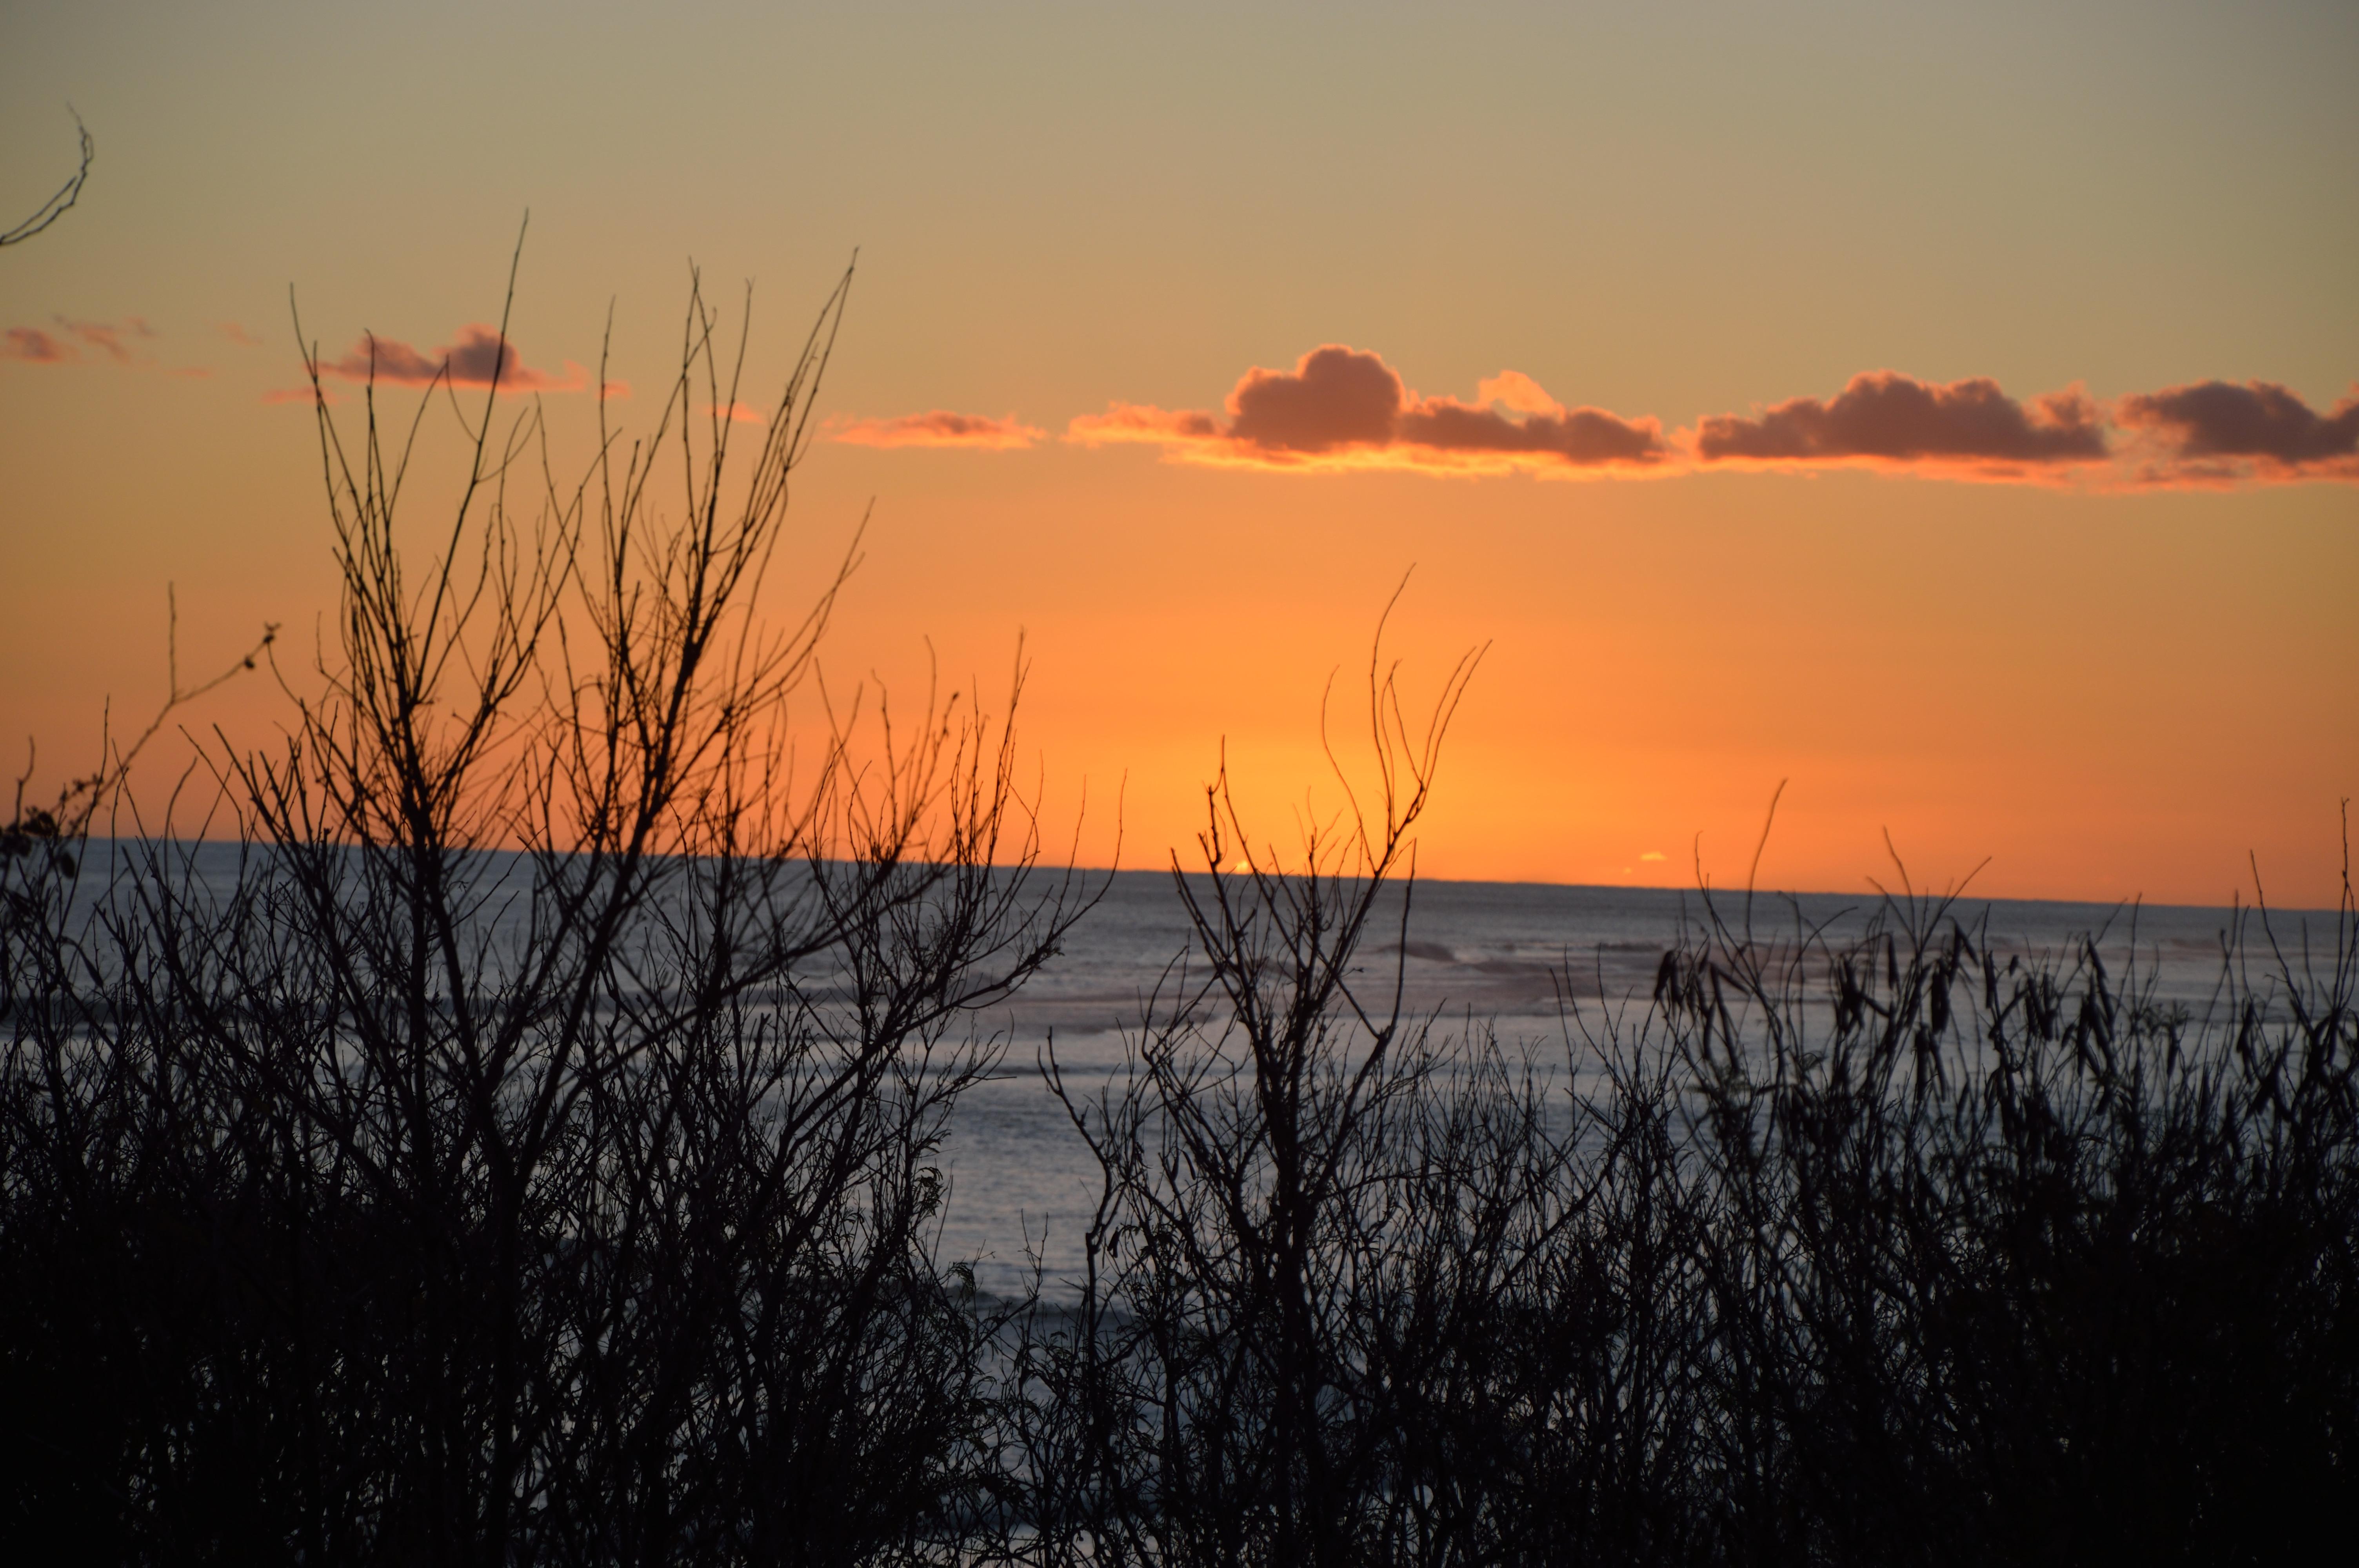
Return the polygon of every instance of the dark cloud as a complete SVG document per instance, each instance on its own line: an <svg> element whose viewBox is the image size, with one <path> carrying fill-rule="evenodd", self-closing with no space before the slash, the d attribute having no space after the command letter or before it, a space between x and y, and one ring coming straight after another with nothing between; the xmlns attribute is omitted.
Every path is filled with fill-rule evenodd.
<svg viewBox="0 0 2359 1568"><path fill-rule="evenodd" d="M1667 439L1658 420L1560 405L1527 375L1507 370L1481 383L1474 401L1418 395L1377 353L1327 343L1304 355L1291 370L1251 369L1235 385L1222 414L1123 403L1071 421L1066 438L1081 444L1156 444L1179 461L1295 471L1399 469L1439 474L1658 475L1731 465L1793 470L1853 466L1955 481L2098 486L2359 479L2359 388L2322 414L2278 384L2206 382L2101 404L2078 385L2019 400L1986 376L1934 384L1886 369L1859 373L1832 398L1795 397L1745 415L1712 416Z"/></svg>
<svg viewBox="0 0 2359 1568"><path fill-rule="evenodd" d="M1251 369L1229 395L1230 438L1266 449L1317 454L1351 445L1382 445L1392 439L1406 394L1400 378L1375 354L1328 344L1304 355L1292 373Z"/></svg>
<svg viewBox="0 0 2359 1568"><path fill-rule="evenodd" d="M6 329L4 336L0 336L0 358L45 364L68 362L77 357L75 348L38 328L17 327Z"/></svg>
<svg viewBox="0 0 2359 1568"><path fill-rule="evenodd" d="M1419 398L1376 353L1330 343L1303 355L1291 372L1252 368L1227 397L1227 425L1207 412L1116 404L1104 415L1078 417L1069 427L1067 438L1088 444L1131 441L1162 445L1188 461L1307 470L1384 467L1441 473L1469 473L1516 469L1555 472L1660 462L1668 454L1656 420L1627 421L1603 410L1558 406L1529 377L1509 371L1482 384L1483 403Z"/></svg>
<svg viewBox="0 0 2359 1568"><path fill-rule="evenodd" d="M1013 415L1002 418L942 410L934 410L918 414L886 418L871 417L833 422L829 430L830 438L842 443L883 448L911 447L957 447L989 449L1014 449L1028 447L1042 437L1043 431L1021 424Z"/></svg>
<svg viewBox="0 0 2359 1568"><path fill-rule="evenodd" d="M1617 463L1646 464L1658 461L1666 453L1654 420L1629 421L1593 408L1560 409L1513 419L1493 409L1439 397L1404 411L1396 425L1397 441L1446 451L1545 454L1581 466Z"/></svg>
<svg viewBox="0 0 2359 1568"><path fill-rule="evenodd" d="M2238 384L2213 380L2124 397L2115 406L2115 418L2124 427L2140 431L2162 449L2162 468L2149 478L2228 478L2246 465L2275 477L2299 477L2314 472L2350 477L2359 473L2359 393L2345 397L2326 416L2315 412L2299 395L2281 384L2258 381Z"/></svg>
<svg viewBox="0 0 2359 1568"><path fill-rule="evenodd" d="M1782 402L1754 416L1715 416L1700 421L1695 442L1697 457L1706 462L1731 460L1801 464L1860 461L1908 466L2020 466L2089 463L2107 458L2102 409L2076 388L2017 403L1989 378L1974 377L1946 384L1929 384L1888 370L1859 373L1831 401L1799 397Z"/></svg>
<svg viewBox="0 0 2359 1568"><path fill-rule="evenodd" d="M121 364L130 364L134 358L133 348L126 339L154 339L158 334L142 318L133 317L123 322L71 321L60 317L60 324L75 338Z"/></svg>
<svg viewBox="0 0 2359 1568"><path fill-rule="evenodd" d="M320 363L320 373L359 383L373 379L379 384L424 385L446 373L451 384L459 386L489 386L495 373L502 391L575 391L587 386L586 373L571 362L562 377L525 365L517 350L489 325L474 324L462 329L457 342L426 352L398 341L365 333L342 359Z"/></svg>
<svg viewBox="0 0 2359 1568"><path fill-rule="evenodd" d="M92 350L119 365L153 364L152 355L143 357L135 351L136 341L157 338L158 334L143 318L132 317L118 322L71 320L61 316L55 318L59 334L34 328L7 328L0 357L38 363L64 363L78 360L83 349Z"/></svg>

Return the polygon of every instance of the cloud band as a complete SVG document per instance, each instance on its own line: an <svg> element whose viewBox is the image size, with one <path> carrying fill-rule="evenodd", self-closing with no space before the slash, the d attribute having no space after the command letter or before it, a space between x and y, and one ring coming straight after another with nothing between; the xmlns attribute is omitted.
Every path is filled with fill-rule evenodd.
<svg viewBox="0 0 2359 1568"><path fill-rule="evenodd" d="M1000 450L1024 449L1042 438L1046 432L1019 423L1013 415L1001 418L939 410L900 416L841 419L829 423L827 437L839 443L876 448L945 447Z"/></svg>
<svg viewBox="0 0 2359 1568"><path fill-rule="evenodd" d="M1227 396L1225 423L1210 412L1116 403L1103 414L1079 416L1068 425L1067 439L1084 445L1137 442L1158 445L1180 460L1226 466L1313 471L1379 468L1438 473L1525 471L1559 474L1657 468L1673 456L1655 419L1628 420L1602 409L1560 406L1528 377L1511 371L1481 383L1475 402L1419 396L1378 354L1329 343L1304 354L1289 372L1251 368Z"/></svg>

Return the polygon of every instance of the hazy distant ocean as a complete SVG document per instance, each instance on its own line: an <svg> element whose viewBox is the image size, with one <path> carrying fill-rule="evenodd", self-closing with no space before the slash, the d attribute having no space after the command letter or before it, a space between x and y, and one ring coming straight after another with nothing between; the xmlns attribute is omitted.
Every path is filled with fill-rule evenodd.
<svg viewBox="0 0 2359 1568"><path fill-rule="evenodd" d="M1008 1047L999 1075L961 1102L943 1158L952 1186L942 1238L945 1258L975 1258L979 1282L988 1291L1008 1291L1029 1274L1026 1239L1040 1249L1050 1279L1071 1271L1097 1192L1094 1165L1035 1066L1050 1033L1070 1090L1093 1097L1123 1059L1123 1029L1136 1030L1148 994L1190 938L1184 913L1168 873L1123 872L1069 938L1062 955L1009 1006L987 1021L1007 1031ZM1567 1058L1560 979L1568 975L1581 1007L1648 995L1662 953L1703 908L1695 892L1426 881L1416 885L1404 946L1406 1004L1411 1011L1495 1020L1502 1042L1528 1042L1560 1064ZM1966 899L1953 912L1968 927L1986 917L1989 938L2004 951L2055 951L2090 932L2110 973L2118 978L2131 961L2157 981L2158 995L2201 1013L2219 981L2228 909ZM1753 903L1755 931L1767 938L1791 935L1797 914L1837 938L1858 932L1877 906L1874 895L1759 895ZM2314 951L2332 950L2332 912L2272 913L2277 939L2296 960L2306 921ZM1363 964L1387 989L1399 927L1397 917L1372 940ZM1743 894L1714 893L1724 920L1741 915Z"/></svg>
<svg viewBox="0 0 2359 1568"><path fill-rule="evenodd" d="M1098 1189L1087 1152L1035 1066L1052 1033L1069 1090L1093 1098L1123 1060L1123 1030L1137 1028L1149 994L1190 942L1185 914L1168 872L1115 873L1103 898L1069 935L1062 952L1013 1002L976 1021L1007 1043L999 1072L959 1104L941 1161L951 1184L941 1238L945 1259L973 1259L984 1288L1004 1292L1029 1275L1026 1241L1039 1249L1050 1279L1071 1272ZM1421 881L1416 885L1404 942L1396 903L1360 956L1374 988L1388 990L1396 952L1403 952L1404 1006L1411 1014L1440 1013L1445 1029L1472 1017L1493 1021L1503 1043L1532 1044L1542 1065L1569 1063L1560 981L1569 976L1574 1004L1588 1009L1648 995L1661 956L1681 926L1703 914L1698 894L1680 891ZM1981 920L2001 951L2058 951L2084 933L2101 933L2099 954L2117 979L2133 959L2158 993L2200 1013L2217 988L2228 909L1966 899L1952 913L1971 928ZM1872 890L1861 896L1761 894L1754 902L1755 931L1767 938L1791 935L1797 915L1837 941L1857 933L1878 906ZM2272 913L2277 942L2298 965L2305 926L2321 960L2332 950L2332 911ZM239 859L231 844L188 846L198 881L226 889ZM1714 894L1723 919L1741 917L1743 894ZM2248 959L2262 965L2267 948L2256 925L2248 928ZM103 840L92 843L94 872L109 852ZM106 883L103 871L84 881L88 896Z"/></svg>

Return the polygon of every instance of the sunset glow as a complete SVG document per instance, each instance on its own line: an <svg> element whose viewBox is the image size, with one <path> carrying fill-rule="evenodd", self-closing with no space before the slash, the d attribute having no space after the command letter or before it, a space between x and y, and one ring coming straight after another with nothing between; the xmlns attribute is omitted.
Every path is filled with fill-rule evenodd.
<svg viewBox="0 0 2359 1568"><path fill-rule="evenodd" d="M397 18L255 3L207 17L139 6L139 26L58 7L0 22L0 226L57 186L80 114L99 151L74 210L0 259L0 735L39 795L154 708L167 687L169 584L184 676L281 625L282 672L225 685L142 760L141 811L196 810L196 741L270 742L337 613L313 405L419 432L404 497L429 555L462 420L539 418L558 491L645 437L679 349L693 265L731 367L751 282L743 373L698 389L691 412L758 445L817 306L858 253L762 613L792 626L855 553L819 664L828 696L962 690L1004 710L1021 636L1020 770L1056 852L1136 868L1191 856L1217 769L1281 861L1345 799L1321 731L1358 788L1368 651L1382 611L1408 695L1430 694L1465 649L1489 647L1448 741L1417 864L1422 876L1680 887L1744 879L1773 792L1786 784L1760 874L1775 886L1861 892L1890 871L1886 832L1920 881L2033 897L2203 903L2332 903L2342 883L2342 801L2359 791L2359 213L2345 165L2359 138L2359 25L2348 6L1999 8L1898 7L1110 12L1074 7L773 8L760 14L434 5ZM541 495L537 446L503 470L512 508Z"/></svg>

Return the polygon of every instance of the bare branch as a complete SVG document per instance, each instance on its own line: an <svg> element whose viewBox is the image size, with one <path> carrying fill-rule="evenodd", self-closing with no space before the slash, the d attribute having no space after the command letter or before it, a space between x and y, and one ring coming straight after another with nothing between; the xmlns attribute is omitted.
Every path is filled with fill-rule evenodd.
<svg viewBox="0 0 2359 1568"><path fill-rule="evenodd" d="M69 113L73 116L79 137L80 162L75 174L46 202L30 216L13 228L0 233L0 246L20 243L44 231L78 200L94 158L94 141L76 113L69 105Z"/></svg>

